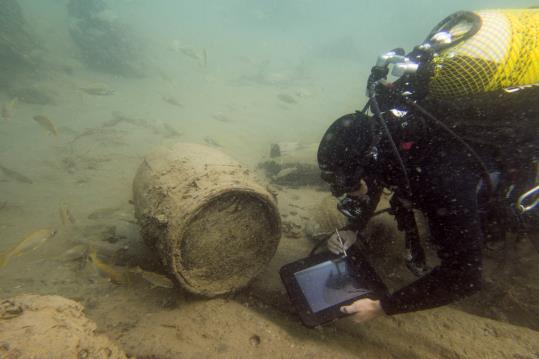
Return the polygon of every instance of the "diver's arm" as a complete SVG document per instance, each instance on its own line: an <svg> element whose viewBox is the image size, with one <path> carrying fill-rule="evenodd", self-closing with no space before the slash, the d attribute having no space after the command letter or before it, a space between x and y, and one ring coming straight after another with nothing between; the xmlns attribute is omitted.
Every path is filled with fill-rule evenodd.
<svg viewBox="0 0 539 359"><path fill-rule="evenodd" d="M480 248L469 248L462 252L452 252L445 250L440 250L439 255L443 257L441 266L435 268L427 275L417 280L411 284L386 297L381 299L381 305L385 313L389 315L423 310L437 307L452 303L457 300L473 294L481 289L481 252Z"/></svg>
<svg viewBox="0 0 539 359"><path fill-rule="evenodd" d="M423 310L445 305L472 294L480 290L481 286L482 258L481 250L483 236L478 209L476 193L476 181L458 181L457 186L445 191L446 195L442 196L439 204L433 203L427 214L431 223L431 231L440 247L437 254L441 260L441 264L426 275L407 286L386 297L381 300L381 306L386 314L395 314Z"/></svg>

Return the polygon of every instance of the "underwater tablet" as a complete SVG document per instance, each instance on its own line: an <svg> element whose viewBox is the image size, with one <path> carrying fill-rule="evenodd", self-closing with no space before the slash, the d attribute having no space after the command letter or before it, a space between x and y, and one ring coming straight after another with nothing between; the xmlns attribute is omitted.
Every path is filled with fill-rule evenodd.
<svg viewBox="0 0 539 359"><path fill-rule="evenodd" d="M357 251L353 251L346 258L329 253L318 254L283 266L280 271L280 275L289 297L304 324L308 327L313 327L324 324L348 315L340 311L341 306L350 304L361 298L378 298L387 293L387 289L373 269Z"/></svg>

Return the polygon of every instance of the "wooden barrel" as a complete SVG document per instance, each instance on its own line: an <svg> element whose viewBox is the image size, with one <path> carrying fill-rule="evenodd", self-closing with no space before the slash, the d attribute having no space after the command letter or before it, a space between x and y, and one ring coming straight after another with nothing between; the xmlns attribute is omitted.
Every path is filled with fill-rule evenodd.
<svg viewBox="0 0 539 359"><path fill-rule="evenodd" d="M145 157L136 174L133 185L135 214L141 229L141 233L147 244L156 249L163 263L171 274L190 292L207 296L213 296L232 292L245 286L262 270L275 254L281 234L280 216L274 199L270 193L253 179L249 170L218 150L197 144L177 144L172 146L158 148Z"/></svg>

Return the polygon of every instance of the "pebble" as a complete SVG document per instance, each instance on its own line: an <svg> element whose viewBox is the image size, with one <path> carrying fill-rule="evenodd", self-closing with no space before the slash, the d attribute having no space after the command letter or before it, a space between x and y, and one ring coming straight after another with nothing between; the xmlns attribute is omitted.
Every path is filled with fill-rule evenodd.
<svg viewBox="0 0 539 359"><path fill-rule="evenodd" d="M261 340L260 336L256 335L252 335L249 339L249 341L251 345L256 347L256 346L260 345L261 341Z"/></svg>

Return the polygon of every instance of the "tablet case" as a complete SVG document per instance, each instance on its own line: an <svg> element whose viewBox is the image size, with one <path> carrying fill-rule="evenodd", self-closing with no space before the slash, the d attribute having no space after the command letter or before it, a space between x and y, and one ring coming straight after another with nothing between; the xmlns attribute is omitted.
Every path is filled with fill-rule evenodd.
<svg viewBox="0 0 539 359"><path fill-rule="evenodd" d="M280 273L281 279L286 289L289 298L304 325L311 328L324 324L349 315L341 312L340 307L344 305L348 305L361 298L381 298L387 294L387 288L384 284L358 248L355 246L349 249L347 257L338 256L328 252L307 257L286 265L281 268ZM348 298L334 305L316 312L311 309L311 305L302 288L295 273L298 273L328 261L337 261L342 258L347 262L350 273L365 291L352 298Z"/></svg>

